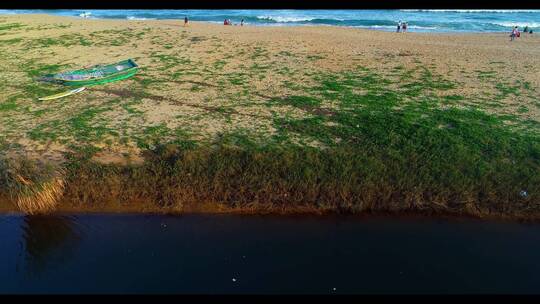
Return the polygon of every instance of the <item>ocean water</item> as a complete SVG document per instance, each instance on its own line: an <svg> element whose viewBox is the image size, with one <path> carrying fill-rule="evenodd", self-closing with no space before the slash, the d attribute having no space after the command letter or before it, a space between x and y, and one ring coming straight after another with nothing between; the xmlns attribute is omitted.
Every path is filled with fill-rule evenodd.
<svg viewBox="0 0 540 304"><path fill-rule="evenodd" d="M497 32L510 31L513 26L522 27L527 26L537 32L540 28L540 10L0 10L0 14L47 13L47 14L79 17L86 12L90 18L105 18L139 20L156 19L183 19L186 15L190 20L222 23L225 18L230 19L236 25L243 18L246 25L284 26L326 25L365 28L379 30L394 31L398 21L407 21L409 25L409 31L416 32Z"/></svg>

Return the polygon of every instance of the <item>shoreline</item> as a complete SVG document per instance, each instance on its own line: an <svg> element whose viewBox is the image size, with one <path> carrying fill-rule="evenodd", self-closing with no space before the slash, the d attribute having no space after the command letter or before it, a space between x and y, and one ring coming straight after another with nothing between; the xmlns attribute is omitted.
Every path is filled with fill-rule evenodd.
<svg viewBox="0 0 540 304"><path fill-rule="evenodd" d="M346 217L358 220L367 219L381 219L388 218L403 219L446 220L453 221L468 220L482 222L515 223L540 223L540 214L534 215L523 215L519 216L504 214L480 215L465 214L445 212L413 211L409 210L401 211L366 211L355 213L346 212L335 210L318 210L311 208L299 208L295 207L270 209L238 208L231 208L218 204L203 204L203 206L188 206L181 208L164 208L153 206L142 207L138 206L127 207L109 206L95 208L89 207L72 207L64 205L51 212L34 214L30 215L20 211L14 205L10 206L0 202L0 216L33 216L37 217L46 216L97 216L120 215L130 216L134 215L167 216L211 215L220 216L226 216L231 215L236 216L261 217L294 217L337 218Z"/></svg>
<svg viewBox="0 0 540 304"><path fill-rule="evenodd" d="M184 28L183 27L184 19L142 19L115 18L99 18L93 17L89 18L85 18L77 16L69 16L49 14L39 14L29 13L27 14L0 14L0 17L25 16L48 16L57 18L70 18L77 21L116 21L139 22L160 22L167 21L178 22L177 26ZM364 30L376 32L395 33L395 30L385 30L381 29L350 25L317 24L278 24L274 25L270 24L266 24L244 23L244 27L280 28L299 27L303 27L324 28L328 27L337 29L342 28L349 29ZM510 34L511 29L503 31L416 31L413 29L409 29L406 34L422 34L445 35L453 36L454 35L493 35ZM202 21L190 20L189 24L198 24L219 25L224 26L222 21ZM240 27L239 23L229 26L232 27Z"/></svg>

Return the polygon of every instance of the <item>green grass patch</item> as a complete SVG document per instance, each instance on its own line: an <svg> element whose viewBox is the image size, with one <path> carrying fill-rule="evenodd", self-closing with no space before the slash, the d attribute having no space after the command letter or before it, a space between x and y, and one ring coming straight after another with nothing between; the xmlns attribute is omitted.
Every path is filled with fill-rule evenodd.
<svg viewBox="0 0 540 304"><path fill-rule="evenodd" d="M19 43L24 39L21 38L12 38L14 39L0 40L0 46L9 45L11 45Z"/></svg>
<svg viewBox="0 0 540 304"><path fill-rule="evenodd" d="M102 125L95 125L94 120L102 121L100 119L96 119L100 114L111 109L109 108L102 108L88 107L81 112L67 120L67 124L69 127L69 133L75 137L82 142L98 140L105 134L110 130Z"/></svg>
<svg viewBox="0 0 540 304"><path fill-rule="evenodd" d="M15 111L18 107L17 103L13 100L7 100L9 101L1 102L0 103L0 112Z"/></svg>
<svg viewBox="0 0 540 304"><path fill-rule="evenodd" d="M308 55L306 58L309 60L313 60L311 61L324 59L327 57L320 55Z"/></svg>
<svg viewBox="0 0 540 304"><path fill-rule="evenodd" d="M0 25L0 35L8 33L10 30L17 29L24 27L26 26L20 23L7 23L9 24L4 24Z"/></svg>

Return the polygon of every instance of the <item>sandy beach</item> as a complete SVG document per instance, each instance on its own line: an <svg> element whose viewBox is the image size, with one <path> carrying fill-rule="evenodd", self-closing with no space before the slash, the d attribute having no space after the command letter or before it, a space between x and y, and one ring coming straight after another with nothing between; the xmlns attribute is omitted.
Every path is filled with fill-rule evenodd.
<svg viewBox="0 0 540 304"><path fill-rule="evenodd" d="M229 26L200 22L190 22L189 26L183 27L183 20L98 20L42 15L2 15L0 22L0 144L5 155L22 155L61 164L66 162L65 153L76 151L81 146L93 148L92 160L104 164L142 164L146 150L179 138L199 142L210 142L227 133L235 132L263 142L280 134L276 120L312 118L318 115L336 117L339 106L335 98L321 96L317 109L274 101L303 94L308 87L317 88L321 77L355 70L370 71L385 79L385 89L398 91L408 84L427 84L430 94L410 93L391 109L399 109L421 100L434 100L429 109L474 109L501 119L511 129L537 135L540 128L540 36L526 34L511 43L507 33L459 34L397 33L328 26L271 27L253 26ZM37 98L63 90L59 87L48 87L35 81L35 77L46 73L77 69L98 64L112 63L129 58L133 58L142 69L134 78L101 86L92 87L76 95L48 102L39 102ZM329 145L315 136L308 137L296 132L289 137L291 141L299 145L325 150ZM349 94L361 94L366 88L352 86ZM331 127L336 121L325 121L325 126ZM378 84L368 87L376 94ZM332 139L337 143L345 139L338 136Z"/></svg>
<svg viewBox="0 0 540 304"><path fill-rule="evenodd" d="M285 81L309 82L303 73L319 71L342 71L352 66L359 65L388 74L399 65L406 69L422 66L460 85L446 94L460 94L471 98L497 93L495 86L499 83L529 82L532 88L540 88L540 36L526 35L511 44L505 34L454 34L396 33L325 26L315 27L244 27L195 22L184 28L182 20L154 20L140 21L118 20L94 20L43 15L0 16L2 24L20 24L25 26L2 33L1 40L23 39L20 43L8 44L0 43L3 53L0 74L4 101L25 91L20 89L24 84L34 82L17 67L31 62L37 65L66 65L73 69L132 58L142 67L144 79L155 82L148 90L152 94L179 102L144 100L134 108L142 114L135 120L122 108L103 113L99 120L117 128L123 122L138 128L166 124L170 129L179 126L190 127L199 137L213 137L218 132L232 128L263 129L272 133L270 112L260 105L266 100L263 96L282 96L292 93L283 85ZM58 142L50 143L48 147L28 138L24 132L49 120L68 115L82 107L119 97L96 88L94 92L87 92L59 102L63 106L37 118L28 113L14 113L3 115L0 132L9 143L18 142L29 151L51 153L64 150L65 146ZM509 95L497 107L479 103L474 105L489 112L514 114L540 123L539 93L533 92L519 96ZM262 73L248 80L240 80L250 89L252 105L235 105L234 95L242 92L242 86L228 85L222 89L215 85L245 71L255 64L261 67ZM212 117L202 105L232 107L240 113L231 115L231 122ZM27 41L50 38L64 41L42 48L30 49L24 46ZM22 98L17 101L21 107L27 106L36 111L51 107L50 103L39 104L30 98ZM113 90L124 90L130 87L131 80L108 86ZM113 143L109 148L125 152L129 146ZM277 109L277 112L304 115L296 109ZM89 45L79 45L76 37L86 37ZM479 79L484 72L488 76L491 71L496 76ZM520 107L526 107L528 111L520 113ZM180 58L178 62L165 56Z"/></svg>

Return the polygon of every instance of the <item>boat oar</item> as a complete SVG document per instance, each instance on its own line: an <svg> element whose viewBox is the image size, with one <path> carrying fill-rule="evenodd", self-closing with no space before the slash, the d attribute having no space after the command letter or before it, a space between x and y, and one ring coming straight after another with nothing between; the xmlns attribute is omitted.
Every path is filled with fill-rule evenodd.
<svg viewBox="0 0 540 304"><path fill-rule="evenodd" d="M50 100L51 100L64 97L67 96L78 93L86 89L84 88L86 87L82 87L75 89L60 93L44 97L38 99L41 101Z"/></svg>

